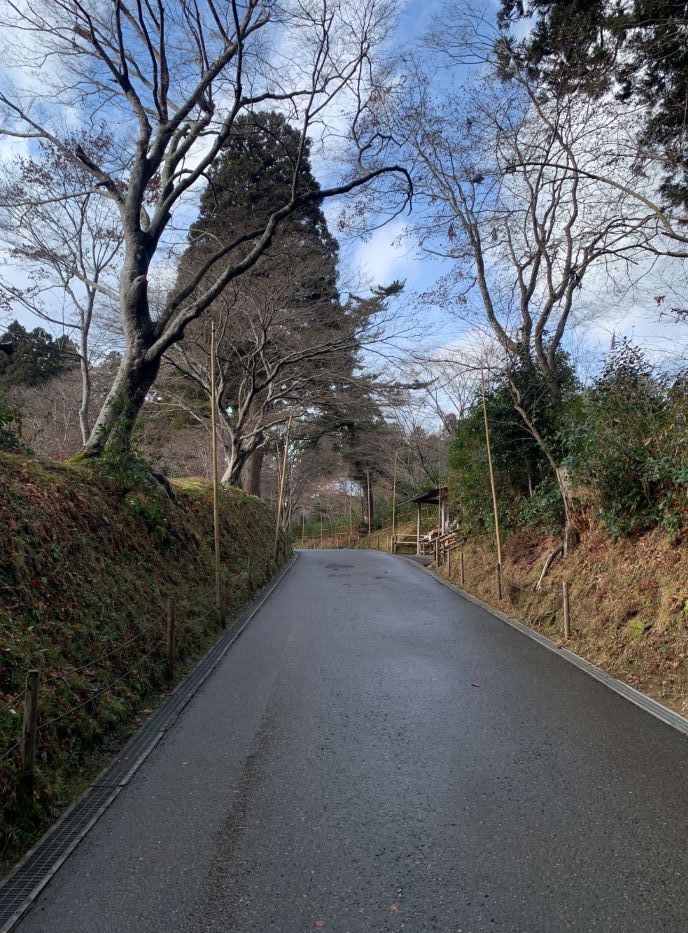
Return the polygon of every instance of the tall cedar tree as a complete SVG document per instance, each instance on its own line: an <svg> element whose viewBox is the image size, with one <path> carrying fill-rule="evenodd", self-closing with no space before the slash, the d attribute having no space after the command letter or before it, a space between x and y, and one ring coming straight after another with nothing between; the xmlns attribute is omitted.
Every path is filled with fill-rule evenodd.
<svg viewBox="0 0 688 933"><path fill-rule="evenodd" d="M282 115L272 112L261 112L239 119L221 155L208 173L208 183L201 200L199 217L189 232L189 246L180 265L180 282L188 277L207 254L251 229L257 229L287 197L300 137ZM283 346L273 348L277 354L306 340L317 313L318 343L330 331L334 344L354 317L361 322L379 309L380 302L355 301L343 307L337 288L338 245L330 233L318 199L303 205L284 221L268 250L241 287L266 293L273 281L278 292L285 263L302 271L297 291L289 297L294 312L287 328L279 328L279 338ZM328 395L336 396L353 380L356 367L355 348L340 349L335 352L308 360L313 376L309 383L314 406L319 410L317 433L322 433L322 416L332 405L324 402ZM222 405L233 406L242 379L241 360L237 360L236 379L225 372ZM301 163L299 190L310 193L320 190L307 154ZM231 312L220 300L210 312L218 317ZM232 334L232 355L242 345ZM302 404L309 398L308 387L297 400ZM187 338L193 340L196 329L192 325ZM246 354L255 349L247 339ZM242 462L251 454L239 455Z"/></svg>

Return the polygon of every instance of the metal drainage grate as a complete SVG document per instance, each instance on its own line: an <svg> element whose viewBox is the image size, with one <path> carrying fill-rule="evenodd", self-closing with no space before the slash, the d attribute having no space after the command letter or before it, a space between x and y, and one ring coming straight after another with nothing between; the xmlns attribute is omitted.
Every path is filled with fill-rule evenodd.
<svg viewBox="0 0 688 933"><path fill-rule="evenodd" d="M30 853L5 883L0 892L0 931L9 931L43 888L116 795L118 790L107 786L90 788L71 810L67 812L56 826Z"/></svg>
<svg viewBox="0 0 688 933"><path fill-rule="evenodd" d="M45 886L130 779L168 729L176 720L184 708L295 562L294 556L274 580L267 584L231 628L227 630L138 732L130 738L122 750L82 797L78 799L25 857L0 887L0 933L9 933Z"/></svg>

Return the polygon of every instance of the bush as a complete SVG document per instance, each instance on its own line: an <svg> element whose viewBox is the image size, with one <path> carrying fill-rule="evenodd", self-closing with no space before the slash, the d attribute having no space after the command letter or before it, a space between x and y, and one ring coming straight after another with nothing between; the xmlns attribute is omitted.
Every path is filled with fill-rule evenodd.
<svg viewBox="0 0 688 933"><path fill-rule="evenodd" d="M614 534L626 534L646 529L661 523L675 530L685 527L688 474L686 415L688 411L688 395L685 378L678 378L672 385L666 378L656 375L640 350L625 342L613 351L597 383L584 397L580 419L569 425L570 465L576 480L593 490L599 506L599 516Z"/></svg>

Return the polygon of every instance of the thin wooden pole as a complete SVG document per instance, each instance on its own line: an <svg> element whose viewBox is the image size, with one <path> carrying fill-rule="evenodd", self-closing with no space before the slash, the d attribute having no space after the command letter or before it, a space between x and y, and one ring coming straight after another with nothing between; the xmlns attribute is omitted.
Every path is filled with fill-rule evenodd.
<svg viewBox="0 0 688 933"><path fill-rule="evenodd" d="M371 494L370 477L370 473L369 469L366 469L367 483L367 502L368 524L368 534L369 540L371 533ZM368 543L370 545L370 539Z"/></svg>
<svg viewBox="0 0 688 933"><path fill-rule="evenodd" d="M211 322L211 333L210 359L211 367L211 408L212 462L213 504L214 543L214 567L216 608L219 618L222 619L223 615L221 584L220 518L219 507L219 487L217 439L216 351L215 346L215 323Z"/></svg>
<svg viewBox="0 0 688 933"><path fill-rule="evenodd" d="M35 768L37 741L38 698L39 680L39 670L32 669L27 672L25 694L22 736L22 752L24 779L29 787L33 786Z"/></svg>
<svg viewBox="0 0 688 933"><path fill-rule="evenodd" d="M446 552L447 560L447 571L448 577L450 580L451 576L451 548L448 548Z"/></svg>
<svg viewBox="0 0 688 933"><path fill-rule="evenodd" d="M305 513L303 513L302 516L302 530L301 543L302 547L304 546L305 534Z"/></svg>
<svg viewBox="0 0 688 933"><path fill-rule="evenodd" d="M465 585L465 569L464 554L463 549L460 553L460 579L462 589Z"/></svg>
<svg viewBox="0 0 688 933"><path fill-rule="evenodd" d="M563 593L563 614L564 636L565 640L569 639L571 634L570 627L570 605L568 585L568 581L563 581L562 587Z"/></svg>
<svg viewBox="0 0 688 933"><path fill-rule="evenodd" d="M175 629L175 597L170 597L167 602L166 623L166 669L168 678L172 679L174 675L175 651L176 634Z"/></svg>
<svg viewBox="0 0 688 933"><path fill-rule="evenodd" d="M275 531L274 554L274 559L277 560L278 556L281 531L285 484L287 471L287 463L292 417L290 416L288 421L284 444L284 449L279 486Z"/></svg>
<svg viewBox="0 0 688 933"><path fill-rule="evenodd" d="M481 383L485 434L492 499L495 527L496 544L497 552L497 562L499 599L501 599L501 569L502 563L501 540L496 489L492 460L489 427L486 402L484 378L484 372L481 368Z"/></svg>
<svg viewBox="0 0 688 933"><path fill-rule="evenodd" d="M439 534L441 535L443 531L443 517L442 494L441 490L442 486L441 468L442 460L442 422L440 418L440 425L438 435L438 522Z"/></svg>
<svg viewBox="0 0 688 933"><path fill-rule="evenodd" d="M320 547L322 550L323 546L323 516L321 512L320 517Z"/></svg>
<svg viewBox="0 0 688 933"><path fill-rule="evenodd" d="M393 491L392 514L392 538L394 539L396 532L396 495L397 473L398 449L395 452L393 476Z"/></svg>

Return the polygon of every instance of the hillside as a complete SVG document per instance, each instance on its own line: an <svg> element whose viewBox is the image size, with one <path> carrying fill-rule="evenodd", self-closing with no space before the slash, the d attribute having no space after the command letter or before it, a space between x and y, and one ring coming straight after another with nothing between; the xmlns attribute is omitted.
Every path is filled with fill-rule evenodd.
<svg viewBox="0 0 688 933"><path fill-rule="evenodd" d="M172 480L172 499L143 476L95 475L88 465L49 464L3 454L0 458L0 641L0 777L2 817L0 850L6 859L22 848L99 769L105 753L116 745L168 686L164 655L165 613L169 597L176 599L178 679L219 634L219 624L214 607L212 497L208 484L199 480ZM273 570L274 518L264 502L232 488L221 492L221 541L229 623ZM16 744L21 736L22 698L27 668L40 670L38 764L33 794L20 782L21 756Z"/></svg>

